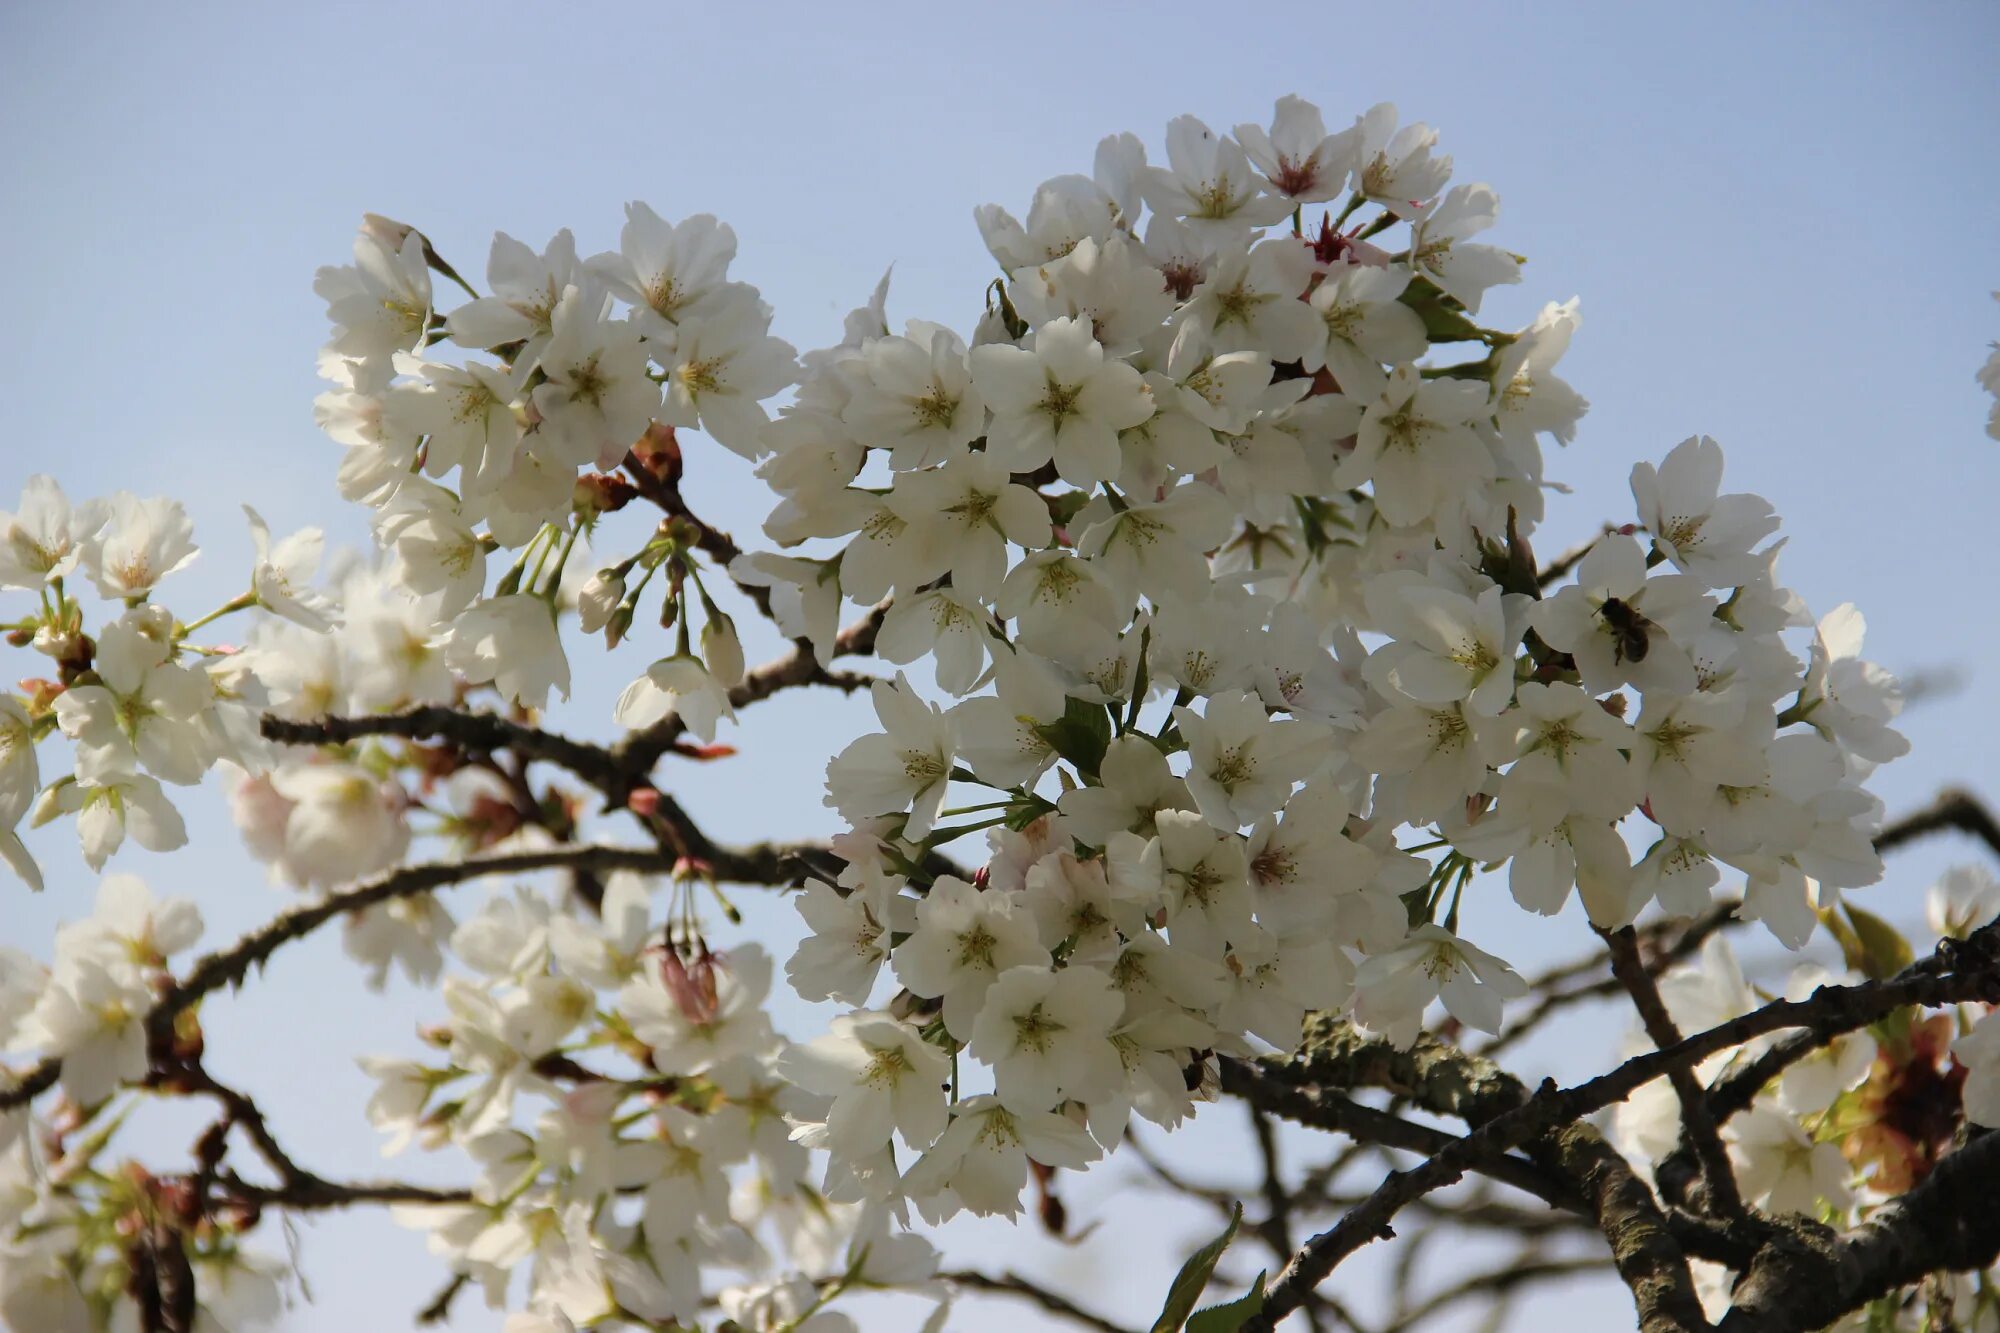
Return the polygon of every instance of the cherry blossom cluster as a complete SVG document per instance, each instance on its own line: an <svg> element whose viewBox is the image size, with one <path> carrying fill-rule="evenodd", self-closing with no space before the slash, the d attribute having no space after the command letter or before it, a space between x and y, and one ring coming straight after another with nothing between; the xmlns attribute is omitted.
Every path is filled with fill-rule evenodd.
<svg viewBox="0 0 2000 1333"><path fill-rule="evenodd" d="M853 1329L846 1316L819 1309L840 1292L873 1288L931 1291L937 1255L920 1236L892 1232L883 1209L830 1202L808 1183L809 1152L792 1137L792 1124L824 1108L784 1076L793 1049L776 1034L764 1009L772 965L755 944L732 948L725 963L679 926L663 929L647 879L620 871L610 876L594 920L525 887L496 894L450 935L450 953L469 974L442 983L447 1017L424 1034L441 1055L437 1062L369 1058L363 1064L378 1085L367 1112L393 1154L413 1142L462 1149L479 1171L470 1202L400 1205L398 1220L428 1232L431 1251L502 1304L515 1271L526 1268L534 1308L582 1324L628 1319L694 1327L704 1305L704 1275L735 1268L750 1275L718 1297L745 1329L775 1330L816 1314L815 1330ZM578 1059L596 1062L580 1084Z"/></svg>
<svg viewBox="0 0 2000 1333"><path fill-rule="evenodd" d="M1212 1054L1294 1046L1306 1011L1337 1011L1407 1044L1436 1000L1466 1026L1495 1032L1522 978L1461 931L1461 907L1505 886L1526 911L1554 915L1576 890L1595 925L1617 929L1651 905L1684 916L1706 908L1725 865L1745 877L1745 914L1797 949L1841 891L1879 877L1868 769L1902 752L1895 682L1859 657L1861 618L1846 606L1816 624L1775 576L1777 518L1760 498L1722 492L1720 447L1692 438L1631 476L1637 521L1604 532L1554 590L1526 544L1541 509L1543 437L1568 441L1586 405L1553 371L1578 323L1574 301L1506 333L1473 322L1489 287L1519 280L1518 257L1477 239L1498 211L1489 186L1454 185L1431 131L1379 106L1332 135L1314 107L1287 98L1271 124L1221 136L1191 116L1171 124L1161 166L1128 134L1101 143L1092 176L1061 176L1038 189L1024 222L990 207L978 219L1002 274L969 341L921 320L893 335L877 309L817 357L771 430L763 475L784 498L766 529L779 542L843 539L832 558L749 561L797 591L791 631L824 644L835 590L862 605L893 596L875 650L892 663L926 663L948 709L903 677L874 687L881 732L858 739L829 765L827 799L858 831L846 873L800 900L814 935L789 968L803 995L869 1005L883 963L902 989L886 1009L860 1008L818 1042L811 1086L834 1093L828 1190L915 1203L929 1216L1017 1209L1022 1156L1072 1167L1115 1145L1133 1112L1170 1127L1212 1086ZM991 855L972 881L918 873L911 855L985 829ZM947 1108L919 1040L960 1060ZM883 1098L892 1076L923 1108Z"/></svg>
<svg viewBox="0 0 2000 1333"><path fill-rule="evenodd" d="M249 850L312 905L402 866L426 842L450 856L562 848L598 816L637 815L675 872L498 889L471 913L420 886L341 912L344 946L378 988L396 974L441 993L422 1058L367 1059L385 1151L452 1149L475 1171L469 1190L396 1205L444 1264L530 1333L593 1325L697 1326L710 1302L754 1333L854 1328L835 1298L885 1288L946 1300L917 1218L1019 1214L1030 1179L1102 1159L1138 1118L1172 1129L1218 1093L1221 1059L1295 1049L1307 1014L1334 1014L1407 1048L1434 1009L1493 1034L1529 984L1474 938L1510 907L1553 917L1574 898L1599 930L1709 910L1727 872L1749 918L1793 951L1825 930L1863 971L1881 924L1841 896L1882 876L1870 771L1904 752L1896 681L1860 656L1864 622L1850 605L1815 618L1777 576L1778 520L1764 499L1723 490L1721 447L1696 436L1631 472L1632 515L1560 560L1537 561L1546 441L1571 442L1587 404L1556 372L1581 319L1573 299L1512 330L1479 322L1489 289L1520 282L1522 258L1487 240L1499 200L1385 104L1330 134L1318 108L1287 96L1268 126L1171 122L1161 163L1130 133L1104 139L1089 171L1044 182L1022 218L990 205L975 220L998 269L969 332L887 316L887 278L832 347L797 356L755 288L731 277L735 234L705 213L674 222L632 203L615 250L584 258L567 230L540 249L496 236L480 296L415 228L374 216L317 286L333 325L317 419L343 450L339 492L369 510L376 550L326 563L317 529L276 540L253 511L248 589L187 619L161 599L197 551L181 505L127 494L76 501L39 476L0 525L9 640L49 663L0 702L0 858L37 889L42 875L19 831L70 817L93 872L129 842L162 853L188 840L170 789L219 778ZM254 1189L220 1222L204 1204L218 1163L172 1180L105 1157L140 1094L216 1096L239 1126L251 1115L205 1074L191 1009L157 1010L201 924L193 904L111 874L92 920L64 928L48 964L0 949L0 1050L60 1064L54 1111L0 1110L0 1314L22 1328L130 1327L132 1258L149 1226L186 1262L214 1327L275 1319L282 1266L245 1247ZM876 723L826 766L826 804L848 824L794 899L808 933L784 972L801 997L840 1006L821 1036L787 1041L765 1012L774 963L757 945L711 934L714 872L623 747L713 762L720 726L764 693L726 604L766 615L797 648L786 679L828 682L836 655L868 651L903 671L870 684ZM1753 1203L1840 1215L1905 1190L1940 1149L1882 1109L1926 1078L1947 1080L1973 1123L2000 1122L2000 1021L1973 1008L1831 1043L1726 1127ZM624 737L574 791L482 751L388 729L284 747L266 729L442 707L530 725L570 691L569 653L595 635L655 658L616 698L572 707ZM752 462L774 495L765 551L744 551L688 510L679 488L711 442ZM1757 1004L1721 942L1662 989L1684 1025L1710 1027ZM1675 1093L1656 1082L1618 1112L1624 1145L1649 1164L1674 1148ZM2000 911L2000 890L1961 876L1937 902L1935 930L1959 937ZM204 632L242 614L240 643Z"/></svg>
<svg viewBox="0 0 2000 1333"><path fill-rule="evenodd" d="M132 1218L164 1212L195 1223L186 1191L154 1178L136 1163L109 1163L110 1126L88 1131L85 1109L104 1105L126 1084L142 1083L149 1071L146 1019L171 956L188 950L203 932L201 914L189 898L157 898L138 877L116 873L102 880L93 915L60 930L48 965L12 947L0 947L0 1051L33 1050L62 1059L61 1086L69 1104L64 1123L37 1127L25 1111L0 1111L0 1317L11 1328L64 1330L136 1325L136 1312L127 1290ZM191 1224L185 1255L216 1327L263 1326L280 1314L284 1261L241 1244L237 1228ZM37 1129L82 1139L62 1157L60 1172L50 1171Z"/></svg>

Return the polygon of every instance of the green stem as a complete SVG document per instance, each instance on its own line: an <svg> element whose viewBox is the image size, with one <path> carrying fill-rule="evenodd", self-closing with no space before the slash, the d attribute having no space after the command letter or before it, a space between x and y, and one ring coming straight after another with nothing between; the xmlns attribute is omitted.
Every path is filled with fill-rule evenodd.
<svg viewBox="0 0 2000 1333"><path fill-rule="evenodd" d="M244 593L204 615L181 626L179 637L183 637L229 614L258 605L254 591Z"/></svg>
<svg viewBox="0 0 2000 1333"><path fill-rule="evenodd" d="M939 846L965 835L998 826L1004 823L1005 819L996 819L978 823L943 829L934 829L924 841L927 846Z"/></svg>
<svg viewBox="0 0 2000 1333"><path fill-rule="evenodd" d="M1011 799L963 806L942 810L939 817L947 817L978 813L984 811L1009 808L1014 804L1013 800Z"/></svg>
<svg viewBox="0 0 2000 1333"><path fill-rule="evenodd" d="M542 591L541 595L553 602L560 584L563 571L580 534L582 525L574 522L565 536L546 587Z"/></svg>

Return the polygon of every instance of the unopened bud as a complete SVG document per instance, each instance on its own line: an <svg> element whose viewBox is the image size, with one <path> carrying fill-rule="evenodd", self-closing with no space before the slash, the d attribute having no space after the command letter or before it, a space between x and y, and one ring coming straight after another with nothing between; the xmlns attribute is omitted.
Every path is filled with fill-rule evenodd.
<svg viewBox="0 0 2000 1333"><path fill-rule="evenodd" d="M622 578L615 569L607 568L594 573L576 595L576 605L581 627L586 633L596 633L610 623L625 595L625 586Z"/></svg>
<svg viewBox="0 0 2000 1333"><path fill-rule="evenodd" d="M637 493L631 483L617 476L601 473L588 473L578 477L573 487L572 504L579 511L601 513L622 509Z"/></svg>
<svg viewBox="0 0 2000 1333"><path fill-rule="evenodd" d="M661 796L658 790L649 786L642 786L635 789L628 794L626 803L629 810L643 818L649 818L658 812Z"/></svg>
<svg viewBox="0 0 2000 1333"><path fill-rule="evenodd" d="M92 640L72 625L46 623L35 631L32 642L34 649L58 663L66 680L89 668L93 659L95 646Z"/></svg>
<svg viewBox="0 0 2000 1333"><path fill-rule="evenodd" d="M636 608L632 602L624 602L617 607L605 627L606 643L607 648L615 648L620 644L632 625Z"/></svg>
<svg viewBox="0 0 2000 1333"><path fill-rule="evenodd" d="M683 459L673 426L655 422L649 424L644 435L632 447L633 455L648 473L668 485L677 485L683 474Z"/></svg>
<svg viewBox="0 0 2000 1333"><path fill-rule="evenodd" d="M364 213L359 231L394 251L398 251L415 229L408 224L375 213Z"/></svg>
<svg viewBox="0 0 2000 1333"><path fill-rule="evenodd" d="M743 680L745 673L744 652L732 618L711 608L701 631L701 653L709 674L725 687L733 687Z"/></svg>
<svg viewBox="0 0 2000 1333"><path fill-rule="evenodd" d="M34 828L41 827L63 814L60 797L65 786L75 781L72 777L54 783L43 789L34 802L29 815L29 827Z"/></svg>

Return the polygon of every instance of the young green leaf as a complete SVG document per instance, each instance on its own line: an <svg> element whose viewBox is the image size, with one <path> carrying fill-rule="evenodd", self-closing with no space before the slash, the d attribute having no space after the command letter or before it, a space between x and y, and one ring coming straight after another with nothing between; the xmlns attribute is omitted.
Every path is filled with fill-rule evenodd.
<svg viewBox="0 0 2000 1333"><path fill-rule="evenodd" d="M1186 1333L1237 1333L1250 1317L1262 1312L1265 1293L1265 1272L1260 1272L1253 1281L1247 1293L1236 1300L1199 1310L1190 1317L1185 1327Z"/></svg>
<svg viewBox="0 0 2000 1333"><path fill-rule="evenodd" d="M1206 1287L1223 1253L1236 1234L1241 1222L1242 1208L1239 1202L1233 1208L1229 1224L1219 1236L1197 1251L1185 1262L1171 1285L1164 1308L1152 1327L1151 1333L1179 1333Z"/></svg>

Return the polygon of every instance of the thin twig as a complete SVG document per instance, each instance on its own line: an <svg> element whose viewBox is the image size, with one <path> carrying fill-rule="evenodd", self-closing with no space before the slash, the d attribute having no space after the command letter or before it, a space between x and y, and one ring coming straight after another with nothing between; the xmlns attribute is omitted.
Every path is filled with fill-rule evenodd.
<svg viewBox="0 0 2000 1333"><path fill-rule="evenodd" d="M421 1327L441 1323L449 1318L450 1308L457 1295L469 1282L468 1274L458 1273L452 1276L423 1308L415 1313L414 1322Z"/></svg>
<svg viewBox="0 0 2000 1333"><path fill-rule="evenodd" d="M1552 1279L1570 1278L1582 1274L1608 1272L1608 1266L1601 1257L1573 1257L1548 1259L1518 1259L1504 1267L1467 1277L1433 1294L1398 1318L1383 1333L1404 1333L1441 1311L1464 1300L1505 1296L1521 1286Z"/></svg>
<svg viewBox="0 0 2000 1333"><path fill-rule="evenodd" d="M282 913L228 946L199 958L183 979L168 986L147 1020L155 1049L169 1049L175 1019L209 993L225 986L241 985L252 967L262 964L283 945L301 938L346 913L475 878L558 868L669 870L673 863L656 849L572 845L403 867L347 890ZM0 1091L0 1109L20 1105L54 1084L60 1073L60 1058L47 1057L25 1074L15 1086Z"/></svg>
<svg viewBox="0 0 2000 1333"><path fill-rule="evenodd" d="M1530 993L1543 996L1537 1003L1476 1052L1489 1059L1518 1042L1560 1010L1590 1000L1608 997L1620 991L1620 982L1606 975L1581 986L1568 985L1581 976L1597 974L1602 964L1602 956L1595 953L1552 969L1530 982ZM1657 977L1672 966L1697 952L1712 934L1739 922L1740 899L1725 899L1687 923L1657 922L1639 931L1649 975Z"/></svg>
<svg viewBox="0 0 2000 1333"><path fill-rule="evenodd" d="M1958 831L1980 839L1995 855L2000 855L2000 821L1977 796L1961 788L1944 788L1930 805L1905 815L1885 826L1872 840L1877 852L1886 852L1923 837L1946 831Z"/></svg>
<svg viewBox="0 0 2000 1333"><path fill-rule="evenodd" d="M821 666L809 640L795 640L787 654L753 668L729 692L731 707L740 710L786 689L814 685L826 685L848 693L872 685L872 678L852 672L838 672ZM687 729L678 713L671 712L649 727L629 735L614 748L613 754L625 772L647 774ZM831 657L871 655L890 603L885 601L837 632Z"/></svg>
<svg viewBox="0 0 2000 1333"><path fill-rule="evenodd" d="M945 1280L957 1286L990 1294L1009 1296L1032 1302L1050 1313L1101 1333L1125 1333L1121 1326L1083 1309L1061 1295L1011 1271L995 1276L972 1270L956 1270L938 1274Z"/></svg>

